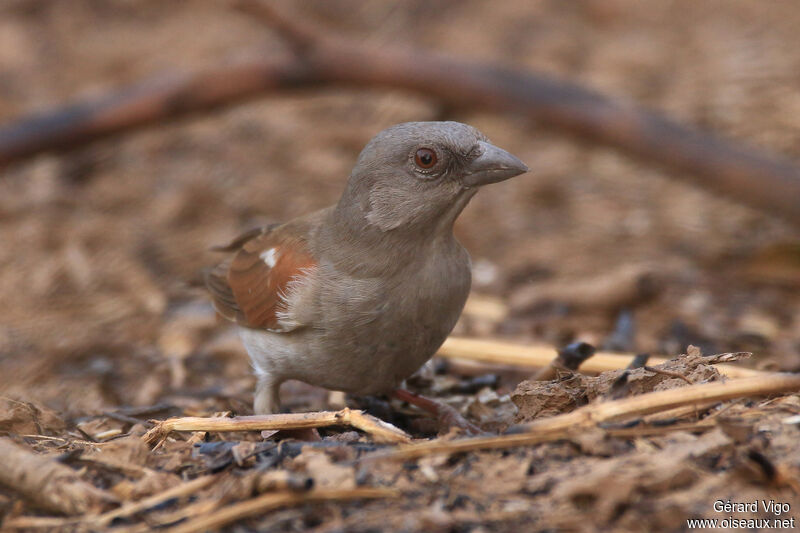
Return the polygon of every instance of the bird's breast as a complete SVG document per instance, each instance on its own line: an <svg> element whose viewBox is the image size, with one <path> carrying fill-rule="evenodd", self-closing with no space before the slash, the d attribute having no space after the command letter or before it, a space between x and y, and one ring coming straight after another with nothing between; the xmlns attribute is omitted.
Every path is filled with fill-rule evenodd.
<svg viewBox="0 0 800 533"><path fill-rule="evenodd" d="M349 379L360 382L356 387L346 387L364 392L377 392L394 386L414 372L432 356L453 328L462 310L470 288L469 257L464 252L438 257L423 257L409 264L409 268L400 275L359 279L342 276L321 291L320 309L325 311L319 323L323 325L324 346L320 346L339 376L350 374Z"/></svg>

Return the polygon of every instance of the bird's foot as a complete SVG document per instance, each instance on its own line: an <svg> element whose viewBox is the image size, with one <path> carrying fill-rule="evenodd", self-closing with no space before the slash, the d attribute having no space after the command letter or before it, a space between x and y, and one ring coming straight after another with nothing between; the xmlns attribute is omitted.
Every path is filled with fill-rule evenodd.
<svg viewBox="0 0 800 533"><path fill-rule="evenodd" d="M395 397L419 408L436 416L440 424L440 430L446 432L453 428L457 428L468 435L480 435L484 433L480 428L463 417L456 409L445 403L434 400L430 398L412 393L407 390L398 388L392 393Z"/></svg>

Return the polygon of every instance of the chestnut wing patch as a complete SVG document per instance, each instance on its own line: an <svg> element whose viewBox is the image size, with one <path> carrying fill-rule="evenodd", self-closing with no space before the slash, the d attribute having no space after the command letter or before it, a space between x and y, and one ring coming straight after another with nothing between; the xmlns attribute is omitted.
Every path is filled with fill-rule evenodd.
<svg viewBox="0 0 800 533"><path fill-rule="evenodd" d="M309 252L304 238L282 228L269 227L247 233L226 246L216 248L225 251L238 250L233 257L205 273L206 285L212 296L215 308L222 316L243 326L283 332L297 328L300 324L292 323L287 306L290 295L316 264Z"/></svg>
<svg viewBox="0 0 800 533"><path fill-rule="evenodd" d="M309 253L303 240L295 238L285 238L272 234L247 242L235 256L228 269L227 281L243 319L243 324L249 327L270 329L276 331L287 331L297 326L285 320L289 311L287 307L289 295L315 265L315 262Z"/></svg>

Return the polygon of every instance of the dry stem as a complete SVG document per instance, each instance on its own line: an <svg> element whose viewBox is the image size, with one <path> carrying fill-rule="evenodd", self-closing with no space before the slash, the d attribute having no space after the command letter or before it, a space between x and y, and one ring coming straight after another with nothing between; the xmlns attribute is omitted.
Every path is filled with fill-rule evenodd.
<svg viewBox="0 0 800 533"><path fill-rule="evenodd" d="M492 437L475 438L452 441L437 440L404 446L395 451L377 453L367 456L365 460L388 458L397 459L411 459L438 453L455 453L486 449L495 449L534 444L566 438L578 431L627 416L643 415L686 405L704 405L711 401L717 402L742 397L771 394L792 391L800 391L800 374L774 374L736 380L693 385L674 389L652 392L620 400L590 404L569 413L538 420L524 426L517 427L523 432Z"/></svg>
<svg viewBox="0 0 800 533"><path fill-rule="evenodd" d="M465 338L461 337L449 337L437 353L439 357L470 360L503 365L510 365L527 368L541 368L550 365L554 356L554 350L551 346L538 344L519 344L503 341ZM599 373L604 371L622 369L627 367L634 355L603 352L598 352L579 367L581 371L587 373ZM770 375L771 373L728 364L714 364L722 374L732 378L738 378ZM669 360L662 357L651 357L648 361L651 366L661 364Z"/></svg>
<svg viewBox="0 0 800 533"><path fill-rule="evenodd" d="M17 529L40 528L68 528L82 526L99 530L109 525L115 518L132 515L156 506L171 499L185 497L205 488L217 478L213 476L203 476L171 488L136 502L127 503L116 509L102 514L73 518L61 518L22 516L4 522L3 526Z"/></svg>
<svg viewBox="0 0 800 533"><path fill-rule="evenodd" d="M411 437L398 428L360 411L346 408L339 411L246 416L225 418L180 417L156 422L156 426L147 432L142 439L152 445L164 439L171 431L214 431L219 432L318 428L336 425L349 425L373 436L377 442L402 443L410 442Z"/></svg>
<svg viewBox="0 0 800 533"><path fill-rule="evenodd" d="M399 496L397 492L389 489L365 488L355 488L357 489L331 490L313 490L307 493L288 492L284 493L269 493L255 498L231 505L211 513L194 519L167 530L170 533L191 533L201 531L214 530L227 524L281 507L311 502L352 500L357 499L386 498Z"/></svg>
<svg viewBox="0 0 800 533"><path fill-rule="evenodd" d="M130 503L126 504L115 510L93 517L88 517L86 521L91 525L100 528L106 526L113 520L118 517L129 516L160 504L171 499L185 497L205 488L215 480L215 476L204 476L176 486L137 502Z"/></svg>

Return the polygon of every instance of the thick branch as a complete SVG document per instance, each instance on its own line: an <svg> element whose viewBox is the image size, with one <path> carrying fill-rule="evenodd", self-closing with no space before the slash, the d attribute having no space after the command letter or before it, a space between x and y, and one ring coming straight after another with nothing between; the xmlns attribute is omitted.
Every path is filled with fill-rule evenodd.
<svg viewBox="0 0 800 533"><path fill-rule="evenodd" d="M119 133L129 131L193 113L202 112L219 106L237 103L260 94L290 88L310 82L311 74L295 57L268 58L263 61L227 65L199 74L177 74L150 80L133 87L129 87L96 99L24 118L0 129L0 166L47 151L73 148Z"/></svg>
<svg viewBox="0 0 800 533"><path fill-rule="evenodd" d="M790 161L684 126L658 113L620 102L575 84L552 79L543 75L494 65L470 63L420 50L378 50L322 35L300 47L294 42L294 55L267 58L247 64L225 65L205 73L177 76L148 83L95 100L21 120L0 129L0 166L44 151L79 146L99 138L222 105L228 105L269 92L313 85L342 85L402 88L461 106L517 114L536 121L541 125L618 149L626 153L678 170L677 176L800 224L800 168Z"/></svg>

